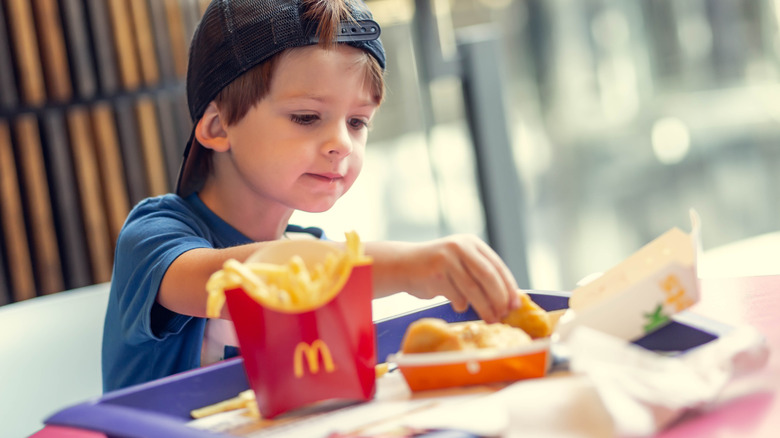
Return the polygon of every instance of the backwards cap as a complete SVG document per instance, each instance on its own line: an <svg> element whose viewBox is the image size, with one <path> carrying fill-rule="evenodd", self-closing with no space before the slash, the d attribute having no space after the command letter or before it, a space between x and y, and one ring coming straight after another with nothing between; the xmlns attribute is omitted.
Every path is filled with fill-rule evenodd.
<svg viewBox="0 0 780 438"><path fill-rule="evenodd" d="M305 11L300 0L211 0L194 34L190 48L186 85L188 106L193 125L201 118L210 102L215 99L221 90L242 74L286 49L317 44L316 30L319 24L304 17ZM385 69L385 53L379 37L380 28L366 7L360 4L361 0L347 0L354 21L342 22L335 41L364 50L376 59L381 68ZM185 148L176 186L176 193L183 197L199 189L206 177L205 149L194 138L195 125Z"/></svg>

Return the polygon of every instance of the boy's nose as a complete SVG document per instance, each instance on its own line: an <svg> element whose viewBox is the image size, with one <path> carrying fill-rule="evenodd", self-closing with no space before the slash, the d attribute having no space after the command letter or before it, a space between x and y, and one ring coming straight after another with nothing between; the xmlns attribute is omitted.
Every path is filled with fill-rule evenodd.
<svg viewBox="0 0 780 438"><path fill-rule="evenodd" d="M323 152L328 155L343 156L349 155L352 151L353 147L351 138L347 126L338 126L330 131L330 136L323 146Z"/></svg>

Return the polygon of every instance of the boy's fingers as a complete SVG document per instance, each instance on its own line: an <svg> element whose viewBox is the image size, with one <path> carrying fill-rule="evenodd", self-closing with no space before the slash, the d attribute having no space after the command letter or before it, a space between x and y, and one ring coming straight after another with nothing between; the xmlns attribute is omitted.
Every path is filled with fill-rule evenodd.
<svg viewBox="0 0 780 438"><path fill-rule="evenodd" d="M454 278L452 272L447 272L444 280L444 284L440 285L443 290L442 294L449 300L454 310L459 313L465 312L469 306L469 300L467 296L463 294L458 286L458 280Z"/></svg>
<svg viewBox="0 0 780 438"><path fill-rule="evenodd" d="M479 290L473 290L475 294L484 297L491 309L495 319L488 322L494 322L509 311L510 301L510 297L512 289L507 289L507 282L504 278L500 266L496 266L490 258L485 256L484 252L478 248L478 257L469 258L466 268Z"/></svg>
<svg viewBox="0 0 780 438"><path fill-rule="evenodd" d="M480 286L468 273L467 269L462 268L454 270L448 276L453 291L463 297L472 306L479 316L487 322L494 322L496 318L492 305Z"/></svg>
<svg viewBox="0 0 780 438"><path fill-rule="evenodd" d="M519 288L514 290L510 293L509 310L513 310L517 309L521 306L521 302L519 292L521 291Z"/></svg>
<svg viewBox="0 0 780 438"><path fill-rule="evenodd" d="M497 269L506 292L507 298L506 302L506 307L510 310L517 308L521 304L516 292L519 288L513 274L497 253L485 243L483 241L483 245L479 249L482 254L492 262L494 267Z"/></svg>
<svg viewBox="0 0 780 438"><path fill-rule="evenodd" d="M452 307L456 312L461 313L465 312L468 308L468 302L466 298L462 296L460 292L454 289L448 298Z"/></svg>

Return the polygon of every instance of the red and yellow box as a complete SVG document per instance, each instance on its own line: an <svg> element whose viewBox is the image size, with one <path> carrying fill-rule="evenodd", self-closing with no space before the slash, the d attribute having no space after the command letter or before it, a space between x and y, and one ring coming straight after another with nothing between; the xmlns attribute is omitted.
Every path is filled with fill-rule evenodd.
<svg viewBox="0 0 780 438"><path fill-rule="evenodd" d="M246 374L251 388L255 393L260 413L267 419L320 402L333 401L342 402L370 400L375 392L376 341L371 308L372 293L371 262L364 259L351 265L348 271L342 270L343 277L337 284L338 290L328 301L311 308L304 306L302 310L265 305L257 300L241 286L223 289L227 306L234 324ZM324 260L326 254L334 250L333 245L317 241L290 241L262 254L262 264L286 263L291 255L299 255L310 269L317 262Z"/></svg>

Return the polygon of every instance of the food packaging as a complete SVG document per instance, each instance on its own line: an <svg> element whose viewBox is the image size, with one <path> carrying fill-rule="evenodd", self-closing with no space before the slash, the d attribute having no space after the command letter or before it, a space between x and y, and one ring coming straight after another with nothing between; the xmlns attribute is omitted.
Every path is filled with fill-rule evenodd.
<svg viewBox="0 0 780 438"><path fill-rule="evenodd" d="M514 381L524 379L544 377L551 365L550 338L535 340L526 345L504 349L488 349L406 354L400 353L389 356L388 360L396 364L403 375L407 384L412 391L417 391Z"/></svg>
<svg viewBox="0 0 780 438"><path fill-rule="evenodd" d="M416 391L441 388L511 381L545 376L552 365L552 348L561 361L567 356L566 340L577 327L588 327L626 341L635 341L669 324L672 316L690 307L699 300L699 285L697 273L697 261L700 245L698 216L691 210L692 232L688 234L677 228L669 230L593 281L572 291L567 309L560 318L551 337L534 340L530 345L511 349L470 350L466 351L406 354L398 353L388 359L397 364L411 390Z"/></svg>
<svg viewBox="0 0 780 438"><path fill-rule="evenodd" d="M697 260L700 249L699 222L695 212L690 212L693 228L690 235L677 228L670 229L594 280L573 290L569 303L569 309L559 322L555 334L564 342L576 327L585 326L627 341L634 341L665 326L672 321L671 317L698 302L700 296L697 269Z"/></svg>
<svg viewBox="0 0 780 438"><path fill-rule="evenodd" d="M272 418L284 413L315 404L339 403L368 400L373 397L375 390L376 341L372 317L372 283L370 262L360 262L352 266L340 291L327 302L318 307L299 311L272 308L259 303L239 287L225 290L226 303L235 327L247 377L251 388L255 393L260 413L266 418ZM277 241L252 256L250 260L273 264L285 264L295 255L300 256L309 268L325 260L327 254L335 248L324 241Z"/></svg>

